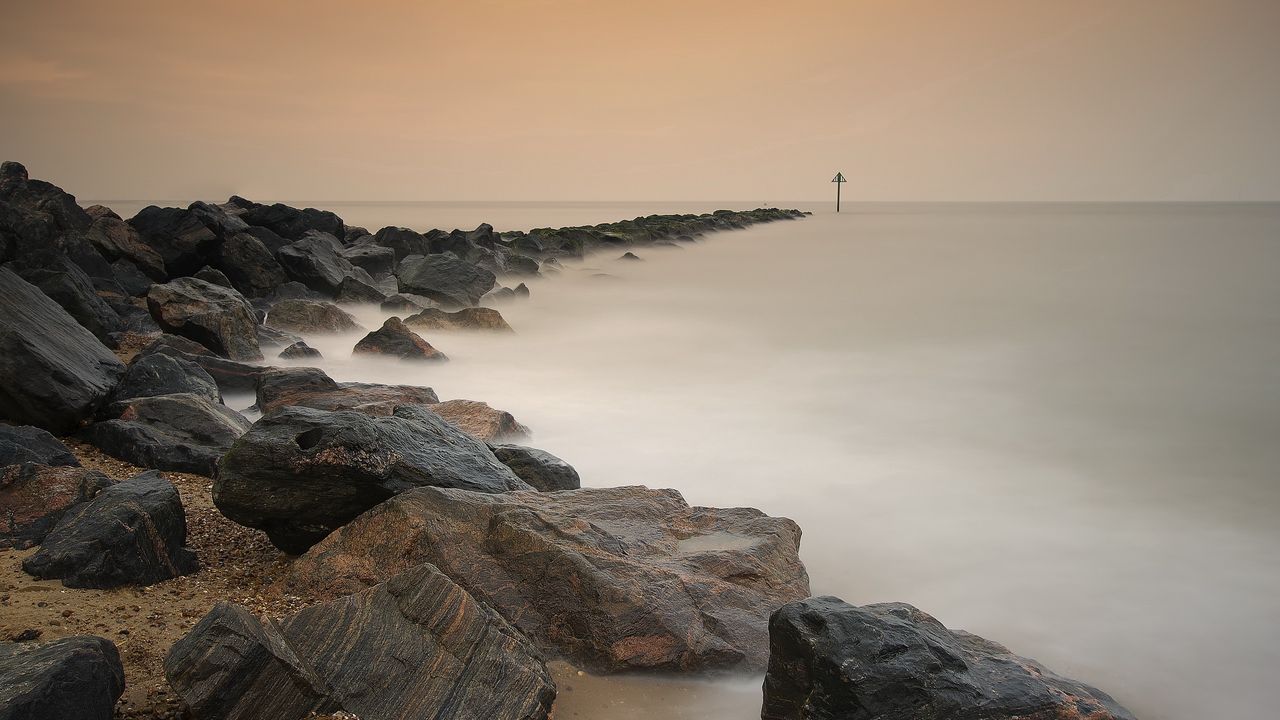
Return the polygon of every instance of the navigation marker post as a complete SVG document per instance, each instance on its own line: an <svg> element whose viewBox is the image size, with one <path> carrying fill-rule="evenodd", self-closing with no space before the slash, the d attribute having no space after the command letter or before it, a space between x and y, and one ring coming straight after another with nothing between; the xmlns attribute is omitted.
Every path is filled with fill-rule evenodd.
<svg viewBox="0 0 1280 720"><path fill-rule="evenodd" d="M847 181L839 171L832 182L837 184L837 192L836 213L840 212L840 193L841 185Z"/></svg>

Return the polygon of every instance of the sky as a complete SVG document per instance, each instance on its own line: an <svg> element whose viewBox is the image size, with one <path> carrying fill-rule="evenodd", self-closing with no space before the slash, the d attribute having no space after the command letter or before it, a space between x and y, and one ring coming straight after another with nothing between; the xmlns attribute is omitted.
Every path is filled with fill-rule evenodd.
<svg viewBox="0 0 1280 720"><path fill-rule="evenodd" d="M6 0L0 32L0 158L16 160L83 199L221 199L233 193L264 200L826 200L836 170L848 177L843 197L855 200L1280 200L1280 3L1273 0L986 0L946 1L564 0L179 2Z"/></svg>

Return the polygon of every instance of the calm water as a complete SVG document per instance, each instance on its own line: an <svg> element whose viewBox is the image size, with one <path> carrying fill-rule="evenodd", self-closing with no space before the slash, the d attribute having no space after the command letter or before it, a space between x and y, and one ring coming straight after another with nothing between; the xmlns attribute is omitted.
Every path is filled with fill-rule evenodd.
<svg viewBox="0 0 1280 720"><path fill-rule="evenodd" d="M517 333L511 336L427 335L453 361L427 370L349 359L353 337L313 339L337 379L429 383L443 398L480 398L512 412L535 431L534 442L574 463L588 485L644 484L679 488L693 504L751 505L799 521L814 594L835 594L855 603L901 600L1109 691L1143 719L1274 718L1280 697L1280 362L1280 206L1155 205L933 206L854 206L850 212L714 235L688 249L640 251L643 264L599 256L532 285L531 301L502 308ZM568 681L558 718L758 718L759 680L710 684L582 677ZM353 224L466 227L488 220L500 229L604 221L655 211L694 211L759 203L679 205L328 205ZM381 318L369 310L360 317L371 327Z"/></svg>

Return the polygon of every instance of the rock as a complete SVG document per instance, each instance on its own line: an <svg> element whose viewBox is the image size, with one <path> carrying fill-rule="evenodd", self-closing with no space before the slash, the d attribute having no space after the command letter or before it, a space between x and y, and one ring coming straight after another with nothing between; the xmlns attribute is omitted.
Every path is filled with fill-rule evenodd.
<svg viewBox="0 0 1280 720"><path fill-rule="evenodd" d="M0 515L0 548L25 549L40 543L69 508L91 499L112 484L110 478L99 472L71 466L54 467L28 462L0 467L0 505L4 510Z"/></svg>
<svg viewBox="0 0 1280 720"><path fill-rule="evenodd" d="M325 296L309 288L300 282L290 281L279 286L269 295L269 300L273 303L293 299L324 300Z"/></svg>
<svg viewBox="0 0 1280 720"><path fill-rule="evenodd" d="M188 276L209 263L218 243L218 236L205 225L196 213L180 208L148 206L127 222L137 231L142 242L160 256L169 278Z"/></svg>
<svg viewBox="0 0 1280 720"><path fill-rule="evenodd" d="M174 335L164 334L138 353L138 357L150 354L162 354L189 360L201 366L214 380L222 392L252 392L261 373L273 368L238 362L213 355L207 348L192 340Z"/></svg>
<svg viewBox="0 0 1280 720"><path fill-rule="evenodd" d="M357 343L353 349L353 354L372 354L383 355L411 361L447 361L447 357L411 330L396 316L387 319L381 328L368 334Z"/></svg>
<svg viewBox="0 0 1280 720"><path fill-rule="evenodd" d="M353 274L355 268L348 260L338 254L341 245L333 236L313 233L278 250L275 256L289 277L328 297L333 297L338 293L344 278Z"/></svg>
<svg viewBox="0 0 1280 720"><path fill-rule="evenodd" d="M0 166L0 181L8 181L15 180L25 182L29 179L29 173L22 163L15 161L4 161Z"/></svg>
<svg viewBox="0 0 1280 720"><path fill-rule="evenodd" d="M0 267L0 416L11 422L34 425L59 433L71 431L93 416L125 371L124 365L96 338L55 302L7 268Z"/></svg>
<svg viewBox="0 0 1280 720"><path fill-rule="evenodd" d="M508 331L512 330L496 309L478 308L464 308L455 312L449 312L433 308L426 309L405 319L406 325L434 330L487 330Z"/></svg>
<svg viewBox="0 0 1280 720"><path fill-rule="evenodd" d="M123 692L125 684L124 672L116 645L105 638L81 635L61 638L40 644L17 643L0 644L0 720L111 720L117 700Z"/></svg>
<svg viewBox="0 0 1280 720"><path fill-rule="evenodd" d="M395 255L394 248L374 244L362 244L344 248L338 253L355 266L363 269L371 275L376 276L392 273L396 263L399 259Z"/></svg>
<svg viewBox="0 0 1280 720"><path fill-rule="evenodd" d="M247 297L264 297L270 295L275 289L288 281L288 277L270 249L256 237L246 232L228 235L219 246L216 255L216 263L237 290Z"/></svg>
<svg viewBox="0 0 1280 720"><path fill-rule="evenodd" d="M257 339L257 319L250 304L236 291L194 278L183 277L164 284L154 285L147 294L148 307L153 317L165 331L192 339L216 353L233 360L261 360L262 356Z"/></svg>
<svg viewBox="0 0 1280 720"><path fill-rule="evenodd" d="M109 588L127 584L150 585L197 570L196 556L186 546L185 515L177 489L157 472L150 471L104 489L91 501L72 507L45 538L40 550L23 561L23 570L42 579L61 579L66 587Z"/></svg>
<svg viewBox="0 0 1280 720"><path fill-rule="evenodd" d="M241 414L205 396L184 393L137 398L113 404L109 409L115 419L105 420L91 425L82 433L85 440L109 455L142 467L212 476L219 459L252 424Z"/></svg>
<svg viewBox="0 0 1280 720"><path fill-rule="evenodd" d="M423 295L444 304L462 307L475 305L494 285L496 278L492 272L463 261L449 255L433 255L424 257L411 257L401 262L397 269L400 291Z"/></svg>
<svg viewBox="0 0 1280 720"><path fill-rule="evenodd" d="M1014 655L1005 647L966 632L949 630L932 617L905 603L888 603L854 607L834 597L817 597L790 603L776 612L768 625L771 651L761 716L765 720L915 720L922 717L949 720L1131 720L1133 716L1102 691L1057 675L1034 661Z"/></svg>
<svg viewBox="0 0 1280 720"><path fill-rule="evenodd" d="M214 403L222 403L222 396L214 379L197 363L182 358L159 354L135 357L128 367L125 374L111 396L113 402L137 398L180 393L188 393L203 397Z"/></svg>
<svg viewBox="0 0 1280 720"><path fill-rule="evenodd" d="M481 443L471 439L423 407L409 405L396 408L392 416L376 417L353 411L330 412L301 407L286 407L263 416L221 459L213 489L213 501L225 516L240 524L264 530L275 545L288 553L300 553L365 510L409 488L423 486L454 487L489 493L528 488Z"/></svg>
<svg viewBox="0 0 1280 720"><path fill-rule="evenodd" d="M239 216L247 225L264 227L283 238L294 240L301 239L308 231L316 231L329 234L337 238L345 237L345 226L341 218L331 212L311 208L299 209L278 203L268 206L258 205L246 210Z"/></svg>
<svg viewBox="0 0 1280 720"><path fill-rule="evenodd" d="M418 488L401 493L347 524L294 562L284 582L284 592L327 597L354 592L426 562L432 563L477 599L493 608L544 650L596 671L646 670L683 671L763 668L768 655L767 624L770 614L784 604L809 596L808 579L798 555L800 529L791 520L770 517L753 509L690 508L676 491L622 487L555 492L474 493L456 489Z"/></svg>
<svg viewBox="0 0 1280 720"><path fill-rule="evenodd" d="M281 301L273 304L264 323L276 328L299 333L329 333L352 332L363 330L352 315L330 302L311 300L296 299Z"/></svg>
<svg viewBox="0 0 1280 720"><path fill-rule="evenodd" d="M50 466L68 466L77 467L81 464L70 451L56 438L45 430L32 426L20 426L0 425L0 467L22 463L33 463Z"/></svg>
<svg viewBox="0 0 1280 720"><path fill-rule="evenodd" d="M256 239L273 254L293 241L284 238L272 231L264 227L252 226L245 232Z"/></svg>
<svg viewBox="0 0 1280 720"><path fill-rule="evenodd" d="M218 236L224 238L233 234L246 232L250 227L236 214L229 213L224 208L201 201L195 201L187 209L198 218L201 222Z"/></svg>
<svg viewBox="0 0 1280 720"><path fill-rule="evenodd" d="M231 289L236 289L227 276L219 270L209 266L205 266L191 276L203 280L212 284Z"/></svg>
<svg viewBox="0 0 1280 720"><path fill-rule="evenodd" d="M390 296L380 305L380 309L384 312L394 313L413 314L425 309L439 306L437 302L423 296L401 293Z"/></svg>
<svg viewBox="0 0 1280 720"><path fill-rule="evenodd" d="M129 259L121 258L112 263L112 270L119 285L130 297L139 297L144 296L153 283L152 279L145 274Z"/></svg>
<svg viewBox="0 0 1280 720"><path fill-rule="evenodd" d="M580 489L581 483L577 471L565 461L543 450L512 444L491 445L491 449L499 460L506 465L522 480L540 491L547 492Z"/></svg>
<svg viewBox="0 0 1280 720"><path fill-rule="evenodd" d="M92 206L86 210L93 218L93 222L86 235L93 246L109 261L127 261L152 281L164 281L168 277L162 256L144 241L138 231L107 208L100 206Z"/></svg>
<svg viewBox="0 0 1280 720"><path fill-rule="evenodd" d="M642 259L633 253L629 251L618 258L619 260L628 261L641 261Z"/></svg>
<svg viewBox="0 0 1280 720"><path fill-rule="evenodd" d="M535 259L515 253L503 253L502 260L503 271L508 275L529 276L535 276L539 275L539 264Z"/></svg>
<svg viewBox="0 0 1280 720"><path fill-rule="evenodd" d="M310 347L303 341L299 341L287 347L279 353L278 357L282 359L322 359L323 357L320 351Z"/></svg>
<svg viewBox="0 0 1280 720"><path fill-rule="evenodd" d="M482 298L481 302L485 304L500 304L512 300L516 298L514 291L510 288L504 287L500 287L487 294Z"/></svg>
<svg viewBox="0 0 1280 720"><path fill-rule="evenodd" d="M511 413L493 408L484 402L460 399L456 399L432 405L431 410L470 436L486 442L496 443L508 440L518 440L527 438L531 435L529 429L515 420Z"/></svg>
<svg viewBox="0 0 1280 720"><path fill-rule="evenodd" d="M91 280L80 267L67 258L61 258L40 268L28 267L19 270L19 275L56 302L81 325L104 343L109 342L110 334L121 331L123 326L119 316L97 293Z"/></svg>
<svg viewBox="0 0 1280 720"><path fill-rule="evenodd" d="M432 404L439 402L436 393L429 387L402 385L386 385L350 382L338 384L318 368L279 368L262 373L256 386L257 406L265 414L285 406L299 406L331 411L342 410L356 410L371 415L391 415L397 405Z"/></svg>
<svg viewBox="0 0 1280 720"><path fill-rule="evenodd" d="M390 249L393 254L393 264L398 263L406 257L412 255L426 255L432 252L428 239L421 234L406 228L390 227L383 227L373 238L372 243L376 246ZM389 268L385 271L390 272Z"/></svg>
<svg viewBox="0 0 1280 720"><path fill-rule="evenodd" d="M435 568L425 564L389 582L355 595L309 607L278 624L260 621L243 608L221 602L190 633L175 644L164 662L169 682L197 716L213 720L291 719L341 710L365 720L432 718L436 720L542 720L548 717L556 688L536 649L496 613L475 600Z"/></svg>
<svg viewBox="0 0 1280 720"><path fill-rule="evenodd" d="M526 284L522 282L517 285L513 290L514 296L517 298L523 298L527 299L530 295L530 291Z"/></svg>
<svg viewBox="0 0 1280 720"><path fill-rule="evenodd" d="M260 349L265 353L270 350L283 348L303 341L299 335L266 325L259 325L257 329Z"/></svg>
<svg viewBox="0 0 1280 720"><path fill-rule="evenodd" d="M385 301L386 295L376 287L354 277L349 277L342 279L336 298L337 302L347 304L380 304Z"/></svg>

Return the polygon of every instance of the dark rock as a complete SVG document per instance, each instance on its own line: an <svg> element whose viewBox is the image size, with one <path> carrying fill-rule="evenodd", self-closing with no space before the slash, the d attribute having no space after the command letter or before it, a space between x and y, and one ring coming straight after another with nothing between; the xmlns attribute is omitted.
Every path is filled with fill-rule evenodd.
<svg viewBox="0 0 1280 720"><path fill-rule="evenodd" d="M252 392L261 373L273 368L233 361L213 355L208 349L196 342L179 336L164 334L138 353L138 357L150 354L162 354L189 360L201 366L214 380L222 392Z"/></svg>
<svg viewBox="0 0 1280 720"><path fill-rule="evenodd" d="M368 334L357 343L353 349L354 354L374 354L388 356L410 361L447 361L447 357L411 330L397 317L392 316L385 321L381 328Z"/></svg>
<svg viewBox="0 0 1280 720"><path fill-rule="evenodd" d="M421 234L406 228L390 227L383 227L373 238L372 243L376 246L390 249L394 254L393 264L398 263L406 257L412 255L425 255L432 252L428 239Z"/></svg>
<svg viewBox="0 0 1280 720"><path fill-rule="evenodd" d="M374 276L391 273L394 269L395 265L399 258L396 258L394 248L374 244L362 244L344 248L339 254L355 266L363 269Z"/></svg>
<svg viewBox="0 0 1280 720"><path fill-rule="evenodd" d="M284 300L302 299L307 300L324 300L325 296L321 293L312 290L302 283L295 281L290 281L275 288L269 297L272 303L278 302Z"/></svg>
<svg viewBox="0 0 1280 720"><path fill-rule="evenodd" d="M270 249L256 237L246 232L228 235L218 247L215 259L216 265L226 276L237 290L247 297L264 297L271 294L275 289L288 281L288 277Z"/></svg>
<svg viewBox="0 0 1280 720"><path fill-rule="evenodd" d="M65 258L61 258L41 268L30 267L19 270L21 277L59 304L73 318L102 342L108 342L111 334L122 330L123 325L117 313L97 293L91 280L78 265Z"/></svg>
<svg viewBox="0 0 1280 720"><path fill-rule="evenodd" d="M194 278L187 277L153 286L147 295L148 307L153 317L165 331L195 340L211 350L232 360L258 360L262 358L256 332L257 320L251 305L237 291Z"/></svg>
<svg viewBox="0 0 1280 720"><path fill-rule="evenodd" d="M177 489L157 472L151 471L103 489L92 501L71 507L45 539L40 550L23 561L23 570L42 579L61 579L67 587L109 588L127 584L150 585L197 570L196 556L186 546L185 515Z"/></svg>
<svg viewBox="0 0 1280 720"><path fill-rule="evenodd" d="M966 632L949 630L935 619L907 604L889 603L855 607L833 597L816 597L788 604L774 614L769 625L771 651L761 717L767 720L915 720L922 717L943 720L1131 720L1132 716L1105 693L1076 681L1058 676L1034 661L1014 655L1005 647Z"/></svg>
<svg viewBox="0 0 1280 720"><path fill-rule="evenodd" d="M345 258L339 255L340 243L331 235L311 234L280 249L275 255L289 277L304 284L309 288L330 297L337 295L344 277L354 274L354 266Z"/></svg>
<svg viewBox="0 0 1280 720"><path fill-rule="evenodd" d="M220 602L190 633L175 644L164 662L169 682L198 717L211 719L298 718L341 710L367 720L430 718L437 720L543 720L548 717L556 689L536 649L501 617L474 599L435 568L425 564L389 582L352 596L314 605L277 624L260 621L244 608Z"/></svg>
<svg viewBox="0 0 1280 720"><path fill-rule="evenodd" d="M543 450L513 444L500 444L491 446L495 456L525 482L540 491L547 492L578 489L582 486L577 471L565 461Z"/></svg>
<svg viewBox="0 0 1280 720"><path fill-rule="evenodd" d="M294 561L283 590L320 597L344 595L427 562L435 565L478 600L492 607L543 649L599 671L752 669L764 667L768 654L767 623L771 613L786 603L809 596L808 578L798 556L800 529L791 520L770 517L752 509L690 508L674 490L620 487L546 493L514 492L489 495L453 489L419 488L401 493L359 517Z"/></svg>
<svg viewBox="0 0 1280 720"><path fill-rule="evenodd" d="M148 206L127 222L138 232L142 242L159 255L170 278L190 275L209 263L218 242L218 236L206 226L196 214L186 209Z"/></svg>
<svg viewBox="0 0 1280 720"><path fill-rule="evenodd" d="M511 288L499 287L482 298L481 302L488 304L500 304L512 300L516 298L515 292Z"/></svg>
<svg viewBox="0 0 1280 720"><path fill-rule="evenodd" d="M303 341L299 341L287 347L279 353L278 357L282 359L322 359L322 355L320 351L310 347Z"/></svg>
<svg viewBox="0 0 1280 720"><path fill-rule="evenodd" d="M342 239L345 245L352 245L364 239L371 239L372 235L367 228L356 226L351 226L347 225Z"/></svg>
<svg viewBox="0 0 1280 720"><path fill-rule="evenodd" d="M365 510L409 488L423 486L457 487L486 493L528 488L480 442L471 439L421 406L399 406L391 416L376 417L353 411L330 412L301 407L286 407L264 416L220 460L212 499L223 514L237 523L264 530L276 546L289 553L300 553Z"/></svg>
<svg viewBox="0 0 1280 720"><path fill-rule="evenodd" d="M55 437L45 430L32 426L20 426L0 425L0 467L22 463L33 463L51 466L70 466L77 467L81 464L70 451Z"/></svg>
<svg viewBox="0 0 1280 720"><path fill-rule="evenodd" d="M15 180L26 182L29 178L29 173L22 163L15 161L4 161L0 166L0 180L6 181Z"/></svg>
<svg viewBox="0 0 1280 720"><path fill-rule="evenodd" d="M413 314L422 310L437 306L436 302L426 297L409 294L394 294L381 303L380 308L383 312Z"/></svg>
<svg viewBox="0 0 1280 720"><path fill-rule="evenodd" d="M336 298L337 302L347 304L380 304L388 297L382 291L372 285L354 277L349 276L342 280Z"/></svg>
<svg viewBox="0 0 1280 720"><path fill-rule="evenodd" d="M111 396L112 401L121 401L136 398L183 393L189 393L203 397L214 403L222 403L222 396L213 378L199 364L186 359L160 354L153 354L135 357L128 367L125 374Z"/></svg>
<svg viewBox="0 0 1280 720"><path fill-rule="evenodd" d="M514 253L506 253L502 255L502 266L503 270L507 275L530 276L537 276L539 273L539 264L535 259L522 255Z"/></svg>
<svg viewBox="0 0 1280 720"><path fill-rule="evenodd" d="M228 213L224 208L201 201L196 201L187 208L193 214L208 228L218 236L224 238L233 234L247 232L248 224L235 214Z"/></svg>
<svg viewBox="0 0 1280 720"><path fill-rule="evenodd" d="M492 330L509 332L512 330L497 310L486 308L463 308L453 313L433 308L428 308L405 319L405 324L411 327L435 330Z"/></svg>
<svg viewBox="0 0 1280 720"><path fill-rule="evenodd" d="M123 692L125 684L124 672L116 645L104 638L84 635L66 637L39 644L0 644L0 720L111 720L117 700Z"/></svg>
<svg viewBox="0 0 1280 720"><path fill-rule="evenodd" d="M209 266L205 266L191 276L203 280L212 284L234 290L235 288L233 284L227 276L221 271Z"/></svg>
<svg viewBox="0 0 1280 720"><path fill-rule="evenodd" d="M245 233L252 236L256 239L273 254L293 241L282 237L269 229L264 227L252 226Z"/></svg>
<svg viewBox="0 0 1280 720"><path fill-rule="evenodd" d="M627 252L618 258L619 260L628 261L640 261L643 260L632 252Z"/></svg>
<svg viewBox="0 0 1280 720"><path fill-rule="evenodd" d="M85 235L95 248L109 261L127 261L152 281L164 281L168 277L162 256L143 240L140 233L110 210L101 206L93 206L87 210L95 219Z"/></svg>
<svg viewBox="0 0 1280 720"><path fill-rule="evenodd" d="M0 515L0 548L25 549L40 543L69 508L93 498L100 491L111 485L111 479L99 472L78 467L61 466L56 467L27 462L0 467L0 507L5 508Z"/></svg>
<svg viewBox="0 0 1280 720"><path fill-rule="evenodd" d="M266 325L259 325L257 329L260 349L265 353L268 349L279 349L296 343L301 342L302 338L296 334Z"/></svg>
<svg viewBox="0 0 1280 720"><path fill-rule="evenodd" d="M399 265L397 271L400 291L423 295L439 302L456 306L472 306L493 287L496 278L492 272L447 255L432 255L419 258L408 258Z"/></svg>
<svg viewBox="0 0 1280 720"><path fill-rule="evenodd" d="M287 331L302 333L329 333L352 332L364 330L356 321L354 317L333 303L322 301L297 299L281 301L273 305L268 313L265 324Z"/></svg>
<svg viewBox="0 0 1280 720"><path fill-rule="evenodd" d="M511 413L496 409L483 402L461 399L456 399L432 405L431 410L472 437L491 443L524 439L530 436L529 429L517 421Z"/></svg>
<svg viewBox="0 0 1280 720"><path fill-rule="evenodd" d="M219 459L250 426L250 422L237 412L205 396L185 393L136 398L111 405L109 409L115 418L95 423L83 431L84 438L105 453L142 467L193 473L211 477Z"/></svg>
<svg viewBox="0 0 1280 720"><path fill-rule="evenodd" d="M158 335L163 331L151 316L146 304L145 298L131 298L126 301L114 302L108 302L120 318L123 328L121 333L113 337L113 344L119 344L119 335L126 334L143 335Z"/></svg>
<svg viewBox="0 0 1280 720"><path fill-rule="evenodd" d="M152 279L143 272L129 259L122 258L112 263L112 270L122 290L131 297L139 297L145 295L153 283Z"/></svg>
<svg viewBox="0 0 1280 720"><path fill-rule="evenodd" d="M59 305L8 269L0 266L0 417L16 423L30 424L57 432L69 432L94 415L126 368L100 341L78 323Z"/></svg>
<svg viewBox="0 0 1280 720"><path fill-rule="evenodd" d="M371 415L391 415L397 405L432 404L439 402L436 393L429 387L402 385L386 385L351 382L337 383L318 368L278 368L262 373L256 387L257 406L265 414L286 406L299 406L331 411L344 410L356 410Z"/></svg>
<svg viewBox="0 0 1280 720"><path fill-rule="evenodd" d="M522 282L517 285L513 290L515 297L520 298L528 298L530 295L530 291L526 284Z"/></svg>
<svg viewBox="0 0 1280 720"><path fill-rule="evenodd" d="M345 237L345 226L341 218L331 212L311 208L299 209L277 203L269 206L260 205L247 209L239 217L249 225L264 227L284 238L292 240L300 239L309 231L316 231L330 234L336 238Z"/></svg>

